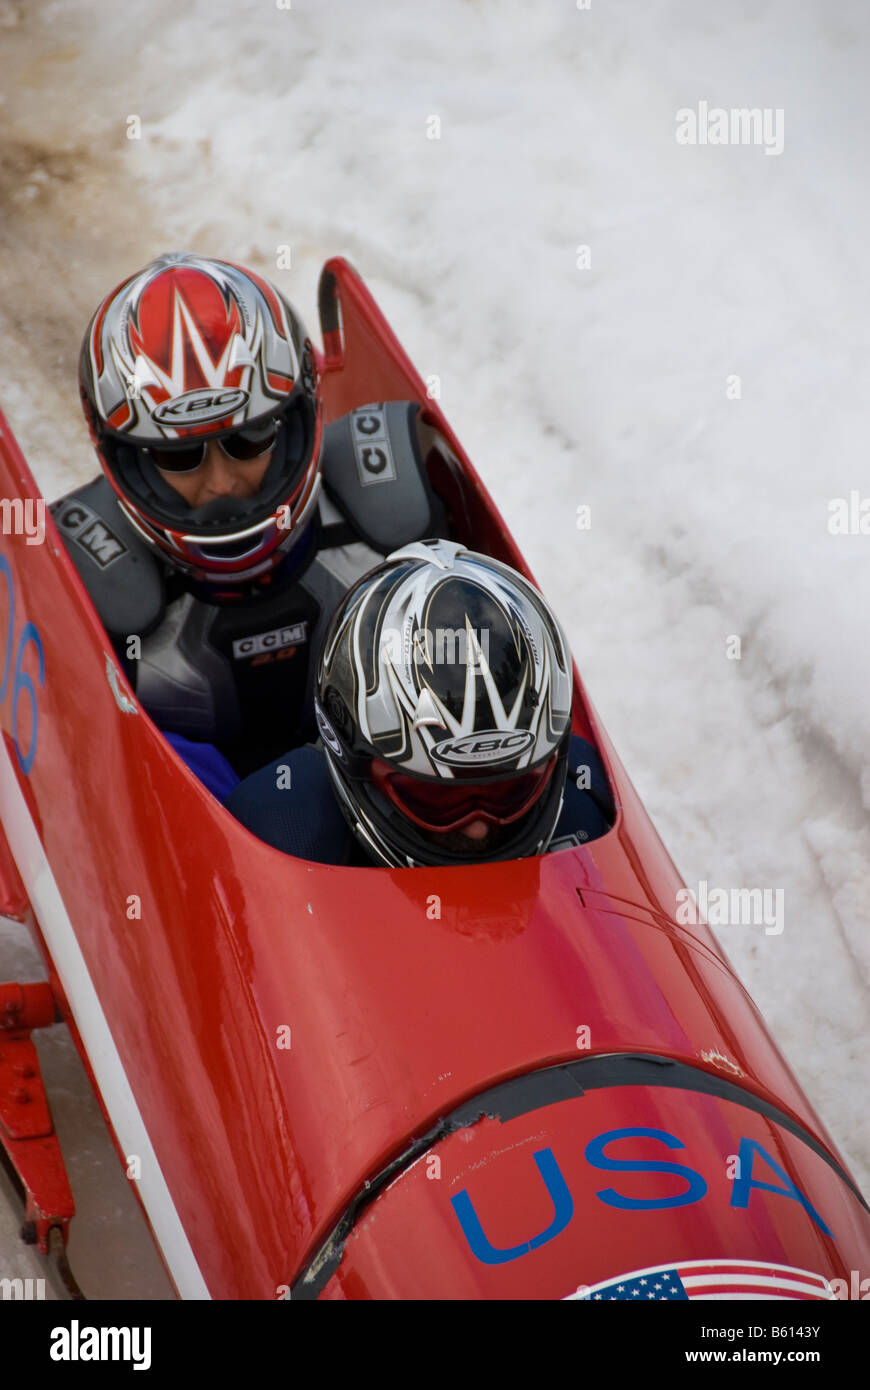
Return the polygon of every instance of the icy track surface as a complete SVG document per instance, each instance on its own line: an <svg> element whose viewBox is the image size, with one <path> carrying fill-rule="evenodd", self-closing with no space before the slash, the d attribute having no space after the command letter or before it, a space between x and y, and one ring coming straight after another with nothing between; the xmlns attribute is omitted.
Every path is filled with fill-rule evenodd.
<svg viewBox="0 0 870 1390"><path fill-rule="evenodd" d="M790 0L620 0L578 11L568 0L453 0L417 5L209 0L132 6L70 0L33 6L0 0L0 400L46 495L52 498L96 471L77 404L76 357L85 322L105 291L160 251L185 248L248 263L276 280L315 329L315 284L324 258L342 252L359 268L423 375L440 376L443 406L564 622L593 700L687 884L784 890L784 931L723 925L717 935L862 1187L870 1186L867 1059L870 976L870 698L870 536L829 534L828 501L870 491L870 349L867 272L870 15L863 0L799 7ZM93 1296L165 1297L169 1292L67 1036L39 1042L79 1207L71 1264ZM675 112L699 103L784 110L784 148L678 146ZM17 927L0 930L2 977L40 973ZM13 1230L0 1231L5 1273L20 1259ZM741 660L726 659L729 636L741 637ZM427 139L429 117L441 117L441 139ZM292 269L277 268L280 247L291 247ZM591 507L591 529L576 527L581 505ZM725 382L737 375L743 395L729 400ZM591 267L577 268L579 245L590 247Z"/></svg>

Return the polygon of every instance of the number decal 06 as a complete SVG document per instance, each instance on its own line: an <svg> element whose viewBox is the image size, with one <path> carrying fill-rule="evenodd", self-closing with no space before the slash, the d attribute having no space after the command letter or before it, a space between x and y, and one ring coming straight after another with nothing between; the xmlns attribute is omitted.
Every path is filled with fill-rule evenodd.
<svg viewBox="0 0 870 1390"><path fill-rule="evenodd" d="M12 662L15 619L15 590L12 574L6 557L0 553L0 571L5 579L9 598L9 608L2 679L0 679L0 706L6 700L11 676L12 720L12 735L19 766L26 775L30 773L36 753L38 734L38 714L37 695L32 676L22 669L23 658L29 643L35 646L38 658L38 677L40 686L44 686L45 666L43 643L37 627L30 621L25 622L19 636L13 669ZM31 727L29 744L25 753L22 752L18 734L18 708L22 693L27 693L31 707Z"/></svg>

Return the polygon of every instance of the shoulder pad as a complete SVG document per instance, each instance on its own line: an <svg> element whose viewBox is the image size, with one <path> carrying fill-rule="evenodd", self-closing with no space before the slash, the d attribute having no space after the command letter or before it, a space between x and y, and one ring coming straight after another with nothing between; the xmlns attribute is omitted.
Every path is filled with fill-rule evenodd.
<svg viewBox="0 0 870 1390"><path fill-rule="evenodd" d="M50 511L69 554L110 637L117 639L133 634L145 635L160 621L164 607L164 584L161 564L147 543L137 535L121 512L116 495L105 477L101 477L51 503Z"/></svg>
<svg viewBox="0 0 870 1390"><path fill-rule="evenodd" d="M394 401L363 406L331 423L324 433L323 475L325 487L359 537L370 547L385 554L405 544L443 531L443 509L432 491L426 475L416 425L418 402Z"/></svg>

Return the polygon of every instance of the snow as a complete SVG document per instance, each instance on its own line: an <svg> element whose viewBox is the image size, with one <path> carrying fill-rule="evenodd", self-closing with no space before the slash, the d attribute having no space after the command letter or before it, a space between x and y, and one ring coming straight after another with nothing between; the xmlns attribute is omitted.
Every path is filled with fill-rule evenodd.
<svg viewBox="0 0 870 1390"><path fill-rule="evenodd" d="M163 249L189 249L246 262L275 279L315 327L317 274L327 254L345 253L362 273L423 375L440 377L443 406L565 624L586 683L616 747L688 884L783 889L786 928L721 927L721 943L863 1187L870 1175L866 1048L870 986L870 745L869 536L829 534L828 502L866 491L870 352L865 274L870 198L859 157L868 136L868 19L862 2L797 7L792 1L595 0L587 11L560 0L445 0L433 6L213 0L117 7L108 0L61 0L34 7L2 4L4 101L0 108L2 403L47 496L55 496L95 471L76 400L75 361L83 326L105 290ZM676 111L698 106L783 108L785 147L677 145ZM114 1154L77 1177L82 1192L98 1198ZM576 528L579 505L591 506L591 530ZM116 1250L126 1250L127 1216L118 1219ZM741 659L728 660L726 640L741 637ZM141 118L141 140L127 139L131 115ZM578 269L578 246L590 247L591 268ZM291 247L292 270L277 266L282 246ZM9 927L0 950L23 949ZM742 394L730 399L725 383L736 374Z"/></svg>

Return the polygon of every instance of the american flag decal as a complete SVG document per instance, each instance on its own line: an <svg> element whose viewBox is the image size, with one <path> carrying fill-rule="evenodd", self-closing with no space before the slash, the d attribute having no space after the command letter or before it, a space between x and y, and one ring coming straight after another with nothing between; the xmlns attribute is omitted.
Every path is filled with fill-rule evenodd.
<svg viewBox="0 0 870 1390"><path fill-rule="evenodd" d="M689 1261L674 1265L663 1265L637 1271L587 1287L582 1286L562 1300L614 1301L753 1300L837 1300L826 1277L813 1272L782 1265L751 1261L717 1259Z"/></svg>

